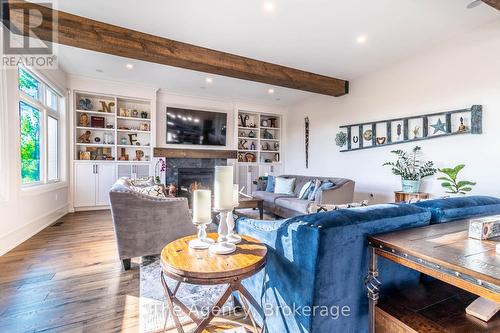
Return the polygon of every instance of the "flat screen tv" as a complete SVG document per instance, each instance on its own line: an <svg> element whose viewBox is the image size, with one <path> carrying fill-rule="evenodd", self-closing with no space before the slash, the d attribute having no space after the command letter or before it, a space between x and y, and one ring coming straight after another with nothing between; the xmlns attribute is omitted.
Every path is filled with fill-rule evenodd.
<svg viewBox="0 0 500 333"><path fill-rule="evenodd" d="M227 114L225 113L195 110L180 108L167 107L166 122L167 144L174 144L199 145L222 146L226 146L227 119Z"/></svg>

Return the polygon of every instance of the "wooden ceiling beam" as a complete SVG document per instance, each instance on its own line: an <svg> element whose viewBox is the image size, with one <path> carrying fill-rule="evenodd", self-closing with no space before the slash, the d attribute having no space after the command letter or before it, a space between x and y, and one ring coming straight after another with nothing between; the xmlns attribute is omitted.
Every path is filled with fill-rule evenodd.
<svg viewBox="0 0 500 333"><path fill-rule="evenodd" d="M500 10L500 0L483 0L483 2L498 10Z"/></svg>
<svg viewBox="0 0 500 333"><path fill-rule="evenodd" d="M325 76L283 66L184 43L105 23L45 7L29 2L7 0L9 4L8 16L3 18L6 25L10 23L13 31L25 35L29 34L28 24L23 13L27 13L26 9L35 9L28 13L34 19L42 13L43 19L41 25L30 30L39 38L51 42L55 32L57 43L69 46L155 63L225 76L332 96L341 96L349 92L349 82L344 80ZM13 9L23 9L23 12Z"/></svg>

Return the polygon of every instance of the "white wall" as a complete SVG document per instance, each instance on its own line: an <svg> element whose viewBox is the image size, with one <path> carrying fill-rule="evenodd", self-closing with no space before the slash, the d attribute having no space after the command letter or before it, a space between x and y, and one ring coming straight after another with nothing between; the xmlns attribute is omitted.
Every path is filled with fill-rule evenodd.
<svg viewBox="0 0 500 333"><path fill-rule="evenodd" d="M46 185L30 189L21 189L20 168L18 104L17 93L17 75L15 69L5 70L7 94L2 93L1 97L7 108L0 110L6 118L6 124L7 138L5 155L2 155L2 170L5 170L6 179L1 179L4 184L4 194L0 199L0 255L2 255L67 213L68 209L68 165L64 160L61 166L63 181L56 185ZM55 86L65 95L66 89L66 80L65 75L62 71L54 70L46 70L38 73ZM67 151L66 140L62 140L61 151ZM61 117L61 125L66 126L67 118Z"/></svg>
<svg viewBox="0 0 500 333"><path fill-rule="evenodd" d="M500 20L481 28L404 61L352 81L350 94L339 98L315 96L291 108L288 117L286 173L347 177L356 181L356 199L367 198L371 192L375 195L375 202L393 201L393 190L400 190L400 180L386 167L382 167L382 163L393 158L389 152L394 148L410 149L416 144L412 143L352 152L340 153L334 141L340 125L467 108L475 104L483 104L483 135L467 135L436 139L419 142L427 158L435 161L438 167L447 167L462 163L467 165L461 176L479 183L472 193L500 196L500 84ZM309 116L311 125L310 148L310 168L305 170L304 153L304 116ZM437 180L433 177L424 183L423 190L438 196L444 194Z"/></svg>

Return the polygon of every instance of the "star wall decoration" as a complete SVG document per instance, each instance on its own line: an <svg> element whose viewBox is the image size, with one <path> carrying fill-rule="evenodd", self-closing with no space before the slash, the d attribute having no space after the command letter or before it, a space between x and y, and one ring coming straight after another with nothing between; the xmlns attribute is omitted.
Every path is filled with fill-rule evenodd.
<svg viewBox="0 0 500 333"><path fill-rule="evenodd" d="M440 118L439 118L437 122L437 123L430 125L434 130L433 134L435 134L441 131L445 133L446 133L446 124L442 122Z"/></svg>

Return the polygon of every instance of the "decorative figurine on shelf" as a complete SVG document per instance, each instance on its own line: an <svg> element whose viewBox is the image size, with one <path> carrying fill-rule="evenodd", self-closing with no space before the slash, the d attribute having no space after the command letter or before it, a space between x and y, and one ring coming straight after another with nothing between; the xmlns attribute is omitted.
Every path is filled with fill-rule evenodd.
<svg viewBox="0 0 500 333"><path fill-rule="evenodd" d="M149 124L147 123L141 123L139 126L139 130L142 131L149 131L150 129Z"/></svg>
<svg viewBox="0 0 500 333"><path fill-rule="evenodd" d="M253 141L250 146L250 150L255 150L256 148L255 144Z"/></svg>
<svg viewBox="0 0 500 333"><path fill-rule="evenodd" d="M457 132L460 133L464 133L468 131L467 127L464 124L464 118L462 117L460 117L460 124Z"/></svg>
<svg viewBox="0 0 500 333"><path fill-rule="evenodd" d="M274 139L274 137L272 133L271 133L266 129L264 129L263 136L264 139Z"/></svg>
<svg viewBox="0 0 500 333"><path fill-rule="evenodd" d="M437 134L440 131L444 133L446 133L446 124L443 122L442 121L440 117L437 122L434 124L430 125L434 130L433 134Z"/></svg>
<svg viewBox="0 0 500 333"><path fill-rule="evenodd" d="M104 136L104 142L102 143L107 144L114 144L113 138L113 134L111 133L105 133Z"/></svg>
<svg viewBox="0 0 500 333"><path fill-rule="evenodd" d="M88 111L92 109L93 106L91 100L87 98L81 98L79 101L79 108L82 110Z"/></svg>
<svg viewBox="0 0 500 333"><path fill-rule="evenodd" d="M239 141L239 148L237 149L246 150L248 149L246 145L248 141L244 139L240 140Z"/></svg>
<svg viewBox="0 0 500 333"><path fill-rule="evenodd" d="M277 118L272 117L274 118L269 118L269 122L270 122L269 126L273 128L277 128Z"/></svg>
<svg viewBox="0 0 500 333"><path fill-rule="evenodd" d="M277 142L275 142L273 146L274 150L277 151L279 150L279 143Z"/></svg>
<svg viewBox="0 0 500 333"><path fill-rule="evenodd" d="M122 145L126 145L127 143L127 139L124 137L123 136L120 140L120 142Z"/></svg>
<svg viewBox="0 0 500 333"><path fill-rule="evenodd" d="M119 116L124 117L129 117L130 113L128 109L124 108L120 108L119 111Z"/></svg>
<svg viewBox="0 0 500 333"><path fill-rule="evenodd" d="M280 154L279 153L275 153L274 158L274 162L279 162L280 160Z"/></svg>
<svg viewBox="0 0 500 333"><path fill-rule="evenodd" d="M131 116L135 118L138 118L139 116L139 112L137 111L139 110L133 109L131 113Z"/></svg>
<svg viewBox="0 0 500 333"><path fill-rule="evenodd" d="M242 153L238 153L238 162L245 162L245 159L243 154Z"/></svg>
<svg viewBox="0 0 500 333"><path fill-rule="evenodd" d="M136 150L136 160L138 161L142 161L143 158L145 154L144 155L144 151L140 150Z"/></svg>
<svg viewBox="0 0 500 333"><path fill-rule="evenodd" d="M148 112L146 111L142 111L141 114L141 118L144 119L148 119Z"/></svg>
<svg viewBox="0 0 500 333"><path fill-rule="evenodd" d="M95 137L94 140L96 143L100 143L101 141L100 137Z"/></svg>
<svg viewBox="0 0 500 333"><path fill-rule="evenodd" d="M88 113L83 113L80 115L79 122L79 126L82 127L89 127L90 124L88 115L86 114Z"/></svg>
<svg viewBox="0 0 500 333"><path fill-rule="evenodd" d="M175 197L177 193L177 187L176 185L171 183L168 187L168 195L172 197Z"/></svg>
<svg viewBox="0 0 500 333"><path fill-rule="evenodd" d="M137 134L135 133L130 133L132 134L128 134L130 145L134 145L137 141Z"/></svg>
<svg viewBox="0 0 500 333"><path fill-rule="evenodd" d="M338 133L337 134L335 138L335 142L338 147L344 147L347 142L347 134L344 132L342 131Z"/></svg>
<svg viewBox="0 0 500 333"><path fill-rule="evenodd" d="M245 157L246 162L256 162L256 158L255 154L251 153L247 153L246 152Z"/></svg>
<svg viewBox="0 0 500 333"><path fill-rule="evenodd" d="M249 120L249 116L248 115L244 115L240 114L239 116L240 122L240 126L243 127L247 127L247 121Z"/></svg>
<svg viewBox="0 0 500 333"><path fill-rule="evenodd" d="M402 125L401 124L397 124L397 139L400 140L401 140L402 129Z"/></svg>
<svg viewBox="0 0 500 333"><path fill-rule="evenodd" d="M262 119L261 122L261 126L264 127L269 127L269 124L267 119Z"/></svg>
<svg viewBox="0 0 500 333"><path fill-rule="evenodd" d="M78 143L90 143L91 141L90 139L91 135L91 131L88 131L88 130L78 138Z"/></svg>
<svg viewBox="0 0 500 333"><path fill-rule="evenodd" d="M248 135L249 138L255 138L256 136L254 131L250 131Z"/></svg>
<svg viewBox="0 0 500 333"><path fill-rule="evenodd" d="M115 106L115 102L99 101L99 102L101 105L102 110L98 110L101 112L112 113L112 109L111 108Z"/></svg>
<svg viewBox="0 0 500 333"><path fill-rule="evenodd" d="M412 131L413 135L413 138L418 138L419 136L420 130L420 126L415 126Z"/></svg>

